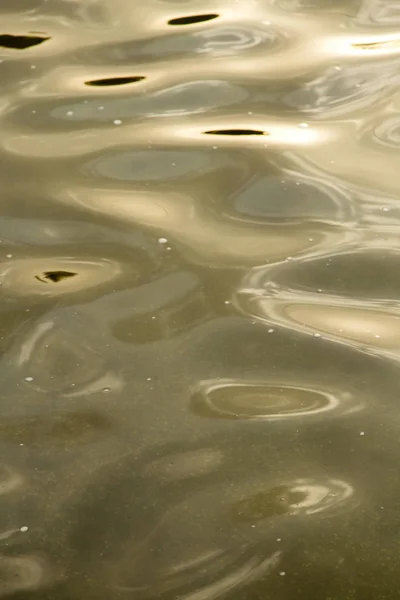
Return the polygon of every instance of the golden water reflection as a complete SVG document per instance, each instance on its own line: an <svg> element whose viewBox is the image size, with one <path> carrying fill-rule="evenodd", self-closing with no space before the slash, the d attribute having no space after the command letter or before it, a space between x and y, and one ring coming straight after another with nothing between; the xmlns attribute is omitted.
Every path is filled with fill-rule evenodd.
<svg viewBox="0 0 400 600"><path fill-rule="evenodd" d="M19 0L1 5L0 60L1 91L0 330L0 597L33 600L117 600L133 596L139 600L222 600L270 598L277 600L395 600L400 586L398 562L399 480L398 476L400 293L399 277L400 13L398 0L253 0L246 4L231 0L127 2L123 0Z"/></svg>

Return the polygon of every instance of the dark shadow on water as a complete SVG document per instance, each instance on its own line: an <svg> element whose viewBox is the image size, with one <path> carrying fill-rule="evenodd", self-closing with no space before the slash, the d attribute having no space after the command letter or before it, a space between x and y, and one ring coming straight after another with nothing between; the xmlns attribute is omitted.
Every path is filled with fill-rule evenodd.
<svg viewBox="0 0 400 600"><path fill-rule="evenodd" d="M50 37L28 36L19 35L1 34L0 37L0 46L7 48L18 49L20 50L29 48L40 44L50 39Z"/></svg>
<svg viewBox="0 0 400 600"><path fill-rule="evenodd" d="M207 135L233 136L265 136L269 134L261 130L245 129L223 129L221 130L215 130L205 131L204 134Z"/></svg>
<svg viewBox="0 0 400 600"><path fill-rule="evenodd" d="M146 78L143 76L130 76L128 77L120 77L108 78L86 81L85 83L86 85L96 87L106 87L119 86L128 84L132 83L136 83L144 80Z"/></svg>
<svg viewBox="0 0 400 600"><path fill-rule="evenodd" d="M168 21L168 25L188 25L205 22L211 20L218 18L220 16L217 14L205 14L201 15L194 15L176 18L174 18Z"/></svg>

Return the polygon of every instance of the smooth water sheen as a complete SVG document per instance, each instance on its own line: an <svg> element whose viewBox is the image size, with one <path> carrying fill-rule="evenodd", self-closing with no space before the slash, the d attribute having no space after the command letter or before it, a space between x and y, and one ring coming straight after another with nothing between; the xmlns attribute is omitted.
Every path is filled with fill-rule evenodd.
<svg viewBox="0 0 400 600"><path fill-rule="evenodd" d="M4 0L0 1L0 163L1 185L0 246L1 317L0 322L0 597L31 600L394 600L400 599L400 2L396 0Z"/></svg>

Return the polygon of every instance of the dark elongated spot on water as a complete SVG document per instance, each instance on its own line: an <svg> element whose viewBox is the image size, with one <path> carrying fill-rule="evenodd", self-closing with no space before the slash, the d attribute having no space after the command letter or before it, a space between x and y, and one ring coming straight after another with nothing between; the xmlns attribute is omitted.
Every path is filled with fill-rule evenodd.
<svg viewBox="0 0 400 600"><path fill-rule="evenodd" d="M85 84L89 86L96 86L100 87L115 86L124 85L141 81L146 78L143 76L131 76L127 77L123 77L107 78L95 80L86 81Z"/></svg>
<svg viewBox="0 0 400 600"><path fill-rule="evenodd" d="M210 13L212 14L207 14L193 15L182 17L171 19L168 22L169 25L188 25L207 21L212 20L219 17L219 14Z"/></svg>
<svg viewBox="0 0 400 600"><path fill-rule="evenodd" d="M70 272L66 271L58 271L52 271L44 272L42 276L35 276L36 280L46 283L50 282L57 283L63 280L77 275L77 273Z"/></svg>
<svg viewBox="0 0 400 600"><path fill-rule="evenodd" d="M8 48L19 49L24 49L40 44L45 41L51 38L48 37L36 36L24 36L5 34L0 34L0 46Z"/></svg>
<svg viewBox="0 0 400 600"><path fill-rule="evenodd" d="M214 135L237 136L252 136L257 135L259 136L264 135L268 135L267 133L261 130L243 129L223 129L221 130L212 130L204 132L204 134L209 135Z"/></svg>

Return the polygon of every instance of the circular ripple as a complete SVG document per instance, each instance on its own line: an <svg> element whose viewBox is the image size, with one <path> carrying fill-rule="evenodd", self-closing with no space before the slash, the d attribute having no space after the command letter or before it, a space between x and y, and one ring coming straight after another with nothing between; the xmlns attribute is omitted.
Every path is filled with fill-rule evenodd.
<svg viewBox="0 0 400 600"><path fill-rule="evenodd" d="M78 260L71 258L38 258L28 259L13 259L0 265L0 275L3 288L9 292L22 295L33 294L52 296L86 290L101 285L117 277L121 272L121 267L115 262L106 259L86 260Z"/></svg>
<svg viewBox="0 0 400 600"><path fill-rule="evenodd" d="M23 485L23 477L16 472L8 466L2 465L0 468L0 496L7 493L13 492L19 488Z"/></svg>
<svg viewBox="0 0 400 600"><path fill-rule="evenodd" d="M396 0L392 1L384 0L370 0L367 2L362 2L359 9L355 20L360 24L365 25L370 25L379 27L386 26L393 28L400 25L400 5Z"/></svg>
<svg viewBox="0 0 400 600"><path fill-rule="evenodd" d="M35 131L68 131L80 129L85 126L91 127L110 126L114 120L122 120L124 124L131 120L140 116L148 118L187 115L202 113L221 107L225 107L245 101L248 96L248 91L243 87L224 80L209 79L182 83L143 94L118 97L103 95L89 98L83 102L73 97L42 101L38 104L37 99L22 103L7 114L8 122L22 124ZM106 85L89 83L91 87L104 92ZM104 79L99 82L113 81ZM34 109L34 120L31 116Z"/></svg>
<svg viewBox="0 0 400 600"><path fill-rule="evenodd" d="M396 282L400 255L397 251L375 250L351 252L314 259L297 260L275 266L256 269L245 279L247 284L237 296L237 303L244 312L269 324L278 324L287 328L344 343L364 351L383 352L396 356L400 331L400 314L397 307L399 290Z"/></svg>
<svg viewBox="0 0 400 600"><path fill-rule="evenodd" d="M337 409L343 400L348 400L348 395L337 396L327 392L302 386L293 386L276 384L270 385L259 383L239 383L230 380L223 382L219 380L213 382L202 382L192 397L192 407L195 412L203 416L220 418L237 419L278 420L317 414Z"/></svg>
<svg viewBox="0 0 400 600"><path fill-rule="evenodd" d="M98 411L88 410L81 410L70 413L43 413L33 416L15 419L3 419L0 425L0 434L3 440L12 443L23 443L23 445L40 446L50 445L55 446L60 445L64 448L68 445L84 444L93 442L108 435L112 429L113 423L107 415ZM19 481L15 475L4 484L0 479L0 494L19 486Z"/></svg>
<svg viewBox="0 0 400 600"><path fill-rule="evenodd" d="M49 567L46 561L40 558L33 556L29 556L9 557L0 555L0 577L1 583L0 592L0 596L7 596L19 592L32 591L41 587L48 582L49 576Z"/></svg>
<svg viewBox="0 0 400 600"><path fill-rule="evenodd" d="M348 194L329 183L303 179L290 176L282 180L282 174L276 175L272 174L267 176L253 177L238 189L226 200L224 208L224 216L254 223L283 221L286 223L307 222L348 223L355 220L355 209Z"/></svg>
<svg viewBox="0 0 400 600"><path fill-rule="evenodd" d="M102 156L90 162L84 167L84 171L97 174L109 179L124 181L144 181L148 180L155 181L169 179L175 179L194 174L211 168L211 158L205 152L169 151L141 151L132 152L120 152L107 155L103 153Z"/></svg>
<svg viewBox="0 0 400 600"><path fill-rule="evenodd" d="M277 33L268 27L263 28L257 27L220 27L196 34L196 38L204 40L202 46L197 49L197 52L209 52L214 55L229 54L235 53L258 46L262 44L264 49L269 48L276 47L281 40Z"/></svg>
<svg viewBox="0 0 400 600"><path fill-rule="evenodd" d="M180 28L171 28L167 35L159 35L152 38L120 42L114 42L94 48L85 49L84 64L92 63L113 64L117 61L118 65L131 64L138 61L142 64L159 60L175 60L209 55L219 57L239 54L255 48L264 52L270 52L280 48L285 41L285 34L272 28L271 25L263 25L251 23L222 25L215 22L199 31L184 31Z"/></svg>
<svg viewBox="0 0 400 600"><path fill-rule="evenodd" d="M319 338L327 339L341 343L364 352L384 355L398 360L398 354L400 331L400 314L390 311L377 310L366 305L354 305L344 300L340 302L332 298L319 296L304 302L299 301L267 298L243 298L241 306L246 313L268 324L278 324L283 327Z"/></svg>
<svg viewBox="0 0 400 600"><path fill-rule="evenodd" d="M287 484L281 484L264 490L260 490L234 504L233 511L236 519L254 522L281 515L297 516L302 515L311 515L329 510L350 498L353 494L353 488L347 483L334 479L319 480L307 479L298 479Z"/></svg>
<svg viewBox="0 0 400 600"><path fill-rule="evenodd" d="M119 46L121 58L126 60L139 52L142 58L172 57L189 56L204 54L210 54L214 56L229 56L261 46L264 51L276 49L282 45L283 37L269 26L262 27L250 24L246 26L215 26L208 29L190 34L180 34L156 38L140 45L131 43ZM110 48L110 55L114 49Z"/></svg>
<svg viewBox="0 0 400 600"><path fill-rule="evenodd" d="M148 465L146 471L149 475L157 477L162 480L171 481L183 480L189 478L203 476L216 470L223 462L224 458L221 451L211 448L203 448L196 450L181 452L157 459Z"/></svg>
<svg viewBox="0 0 400 600"><path fill-rule="evenodd" d="M400 316L387 312L375 310L370 310L366 307L356 307L341 305L320 304L316 303L280 303L274 306L274 315L280 315L283 321L290 323L292 327L300 330L317 331L330 338L344 341L351 345L377 348L395 351L399 348L400 324Z"/></svg>
<svg viewBox="0 0 400 600"><path fill-rule="evenodd" d="M61 395L69 400L70 406L90 396L99 394L104 395L104 390L116 392L125 385L118 368L118 361L112 357L112 353L104 343L103 317L108 311L98 313L92 302L87 313L63 306L46 313L45 317L32 322L27 325L24 336L22 331L10 353L11 366L7 371L6 377L14 377L18 387L24 390L23 395L30 398L29 404L24 402L24 418L40 415L44 429L51 423L43 415L43 395L49 395L52 403L55 396ZM10 416L21 417L18 402L11 406L7 404L2 407L5 422ZM78 431L78 422L69 427ZM64 425L59 422L60 431ZM88 420L83 427L88 427Z"/></svg>
<svg viewBox="0 0 400 600"><path fill-rule="evenodd" d="M383 63L350 64L339 68L330 67L306 84L291 91L286 95L284 101L287 105L305 112L324 115L328 112L339 111L347 112L355 103L363 105L370 105L385 93L393 90L394 86L393 82L397 81L398 73L397 65L391 61Z"/></svg>
<svg viewBox="0 0 400 600"><path fill-rule="evenodd" d="M380 143L389 146L396 147L400 147L400 120L397 118L393 118L385 121L375 128L374 133L374 138Z"/></svg>
<svg viewBox="0 0 400 600"><path fill-rule="evenodd" d="M263 267L256 269L245 279L244 286L248 289L252 288L257 295L264 291L266 296L274 289L274 297L291 298L294 289L298 298L302 298L306 294L309 300L315 293L353 300L397 300L400 293L400 285L398 277L400 262L400 252L378 248L371 250L344 252L340 254L311 258L299 259L271 267Z"/></svg>
<svg viewBox="0 0 400 600"><path fill-rule="evenodd" d="M59 509L53 524L61 530L57 539L55 553L65 554L65 547L74 549L75 556L68 550L68 560L72 559L71 568L81 577L82 587L86 589L87 575L94 569L100 573L95 585L99 592L105 587L115 593L133 594L138 598L164 597L164 593L186 597L187 592L200 597L216 598L225 591L231 591L260 578L277 567L282 553L259 548L252 529L239 540L233 540L232 529L236 532L244 526L240 523L234 525L229 510L232 501L230 485L212 485L222 458L220 452L199 448L195 451L171 455L166 448L158 448L154 458L161 453L164 458L140 465L133 457L124 456L98 473L91 482L86 471L84 487L75 498L69 496L66 510L61 519ZM201 488L196 490L192 485L191 463L203 478ZM233 481L235 499L241 492L241 485ZM211 462L205 469L200 464L205 455ZM73 528L66 538L62 537L71 524ZM86 540L88 545L82 554L82 540ZM71 510L76 517L70 518Z"/></svg>

